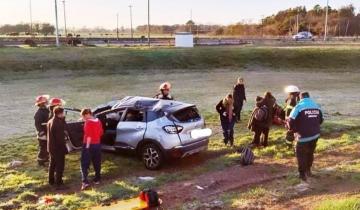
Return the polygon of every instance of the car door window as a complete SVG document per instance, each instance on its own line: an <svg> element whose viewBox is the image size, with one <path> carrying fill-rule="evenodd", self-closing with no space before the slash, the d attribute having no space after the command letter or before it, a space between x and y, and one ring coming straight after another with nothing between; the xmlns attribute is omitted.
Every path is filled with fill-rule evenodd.
<svg viewBox="0 0 360 210"><path fill-rule="evenodd" d="M145 122L145 115L143 111L138 110L134 110L130 109L131 110L128 110L124 119L125 122Z"/></svg>

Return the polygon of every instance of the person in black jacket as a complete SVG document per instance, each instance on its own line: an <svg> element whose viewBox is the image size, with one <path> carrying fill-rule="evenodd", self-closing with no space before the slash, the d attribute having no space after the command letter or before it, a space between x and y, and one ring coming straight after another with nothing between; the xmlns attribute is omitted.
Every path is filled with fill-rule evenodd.
<svg viewBox="0 0 360 210"><path fill-rule="evenodd" d="M158 99L167 100L174 100L174 99L171 95L170 93L171 85L169 82L164 82L166 83L161 84L159 89L160 91L161 92L157 94L154 98Z"/></svg>
<svg viewBox="0 0 360 210"><path fill-rule="evenodd" d="M67 152L65 141L65 132L66 124L65 120L64 109L60 107L54 107L54 117L48 122L47 127L48 142L47 147L50 155L49 176L49 185L56 185L57 189L61 189L63 185L63 174L65 162L65 156Z"/></svg>
<svg viewBox="0 0 360 210"><path fill-rule="evenodd" d="M47 136L46 123L48 122L49 116L49 111L47 107L49 95L41 95L36 98L36 102L35 104L38 108L34 116L35 126L37 133L38 145L39 151L37 157L37 161L40 167L41 166L45 166L45 164L49 159L49 155L47 151Z"/></svg>
<svg viewBox="0 0 360 210"><path fill-rule="evenodd" d="M275 98L271 93L272 92L265 92L264 97L262 98L257 98L256 106L260 108L265 108L266 112L265 119L261 119L261 128L257 134L262 133L262 145L265 147L269 146L268 145L268 137L271 125L272 125L274 114L274 107L276 103L276 99ZM254 141L252 143L253 146L259 146L259 142L257 137L254 137Z"/></svg>
<svg viewBox="0 0 360 210"><path fill-rule="evenodd" d="M237 81L237 84L235 85L233 90L234 106L236 116L236 120L238 123L241 119L241 113L243 105L243 102L246 101L246 96L244 83L244 79L241 77L239 77Z"/></svg>
<svg viewBox="0 0 360 210"><path fill-rule="evenodd" d="M232 145L233 147L234 139L234 131L235 117L233 98L232 94L228 94L224 99L220 100L220 102L216 105L216 109L220 116L221 125L223 130L224 140L226 146L229 142L231 147Z"/></svg>
<svg viewBox="0 0 360 210"><path fill-rule="evenodd" d="M252 147L259 147L260 145L260 140L262 133L265 137L267 131L266 120L268 113L267 107L263 105L261 108L260 103L263 99L262 97L258 96L257 95L255 108L253 110L248 123L248 129L253 132L254 132L253 140L251 144Z"/></svg>

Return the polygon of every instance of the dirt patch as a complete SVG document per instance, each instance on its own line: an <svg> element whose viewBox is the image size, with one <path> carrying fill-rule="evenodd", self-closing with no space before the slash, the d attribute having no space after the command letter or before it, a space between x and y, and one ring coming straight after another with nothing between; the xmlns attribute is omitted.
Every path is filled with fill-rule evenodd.
<svg viewBox="0 0 360 210"><path fill-rule="evenodd" d="M164 202L163 205L165 209L171 209L182 203L198 200L203 200L211 196L218 195L224 192L230 191L272 180L286 176L291 169L285 165L273 164L258 163L251 166L243 167L236 165L225 170L209 173L199 176L192 180L174 183L168 185L158 190Z"/></svg>

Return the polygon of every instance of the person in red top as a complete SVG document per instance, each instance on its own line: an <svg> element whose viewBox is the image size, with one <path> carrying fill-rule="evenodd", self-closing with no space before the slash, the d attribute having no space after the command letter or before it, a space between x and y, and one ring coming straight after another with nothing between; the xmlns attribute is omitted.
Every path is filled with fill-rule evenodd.
<svg viewBox="0 0 360 210"><path fill-rule="evenodd" d="M88 178L88 172L91 161L92 162L95 172L94 184L99 184L101 179L101 138L103 134L102 122L98 119L93 117L92 113L90 109L84 109L81 111L81 115L85 123L84 126L84 131L83 146L81 156L81 163L82 181L82 185L81 190L87 189L90 185Z"/></svg>

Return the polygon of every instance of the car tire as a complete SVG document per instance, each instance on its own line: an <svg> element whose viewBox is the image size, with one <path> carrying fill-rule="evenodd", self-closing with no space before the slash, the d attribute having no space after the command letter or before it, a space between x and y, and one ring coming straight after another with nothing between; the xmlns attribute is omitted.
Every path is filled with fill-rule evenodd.
<svg viewBox="0 0 360 210"><path fill-rule="evenodd" d="M164 159L164 157L159 147L152 143L148 143L150 144L147 144L142 147L141 154L142 160L146 168L150 170L156 170L160 169L163 163Z"/></svg>

